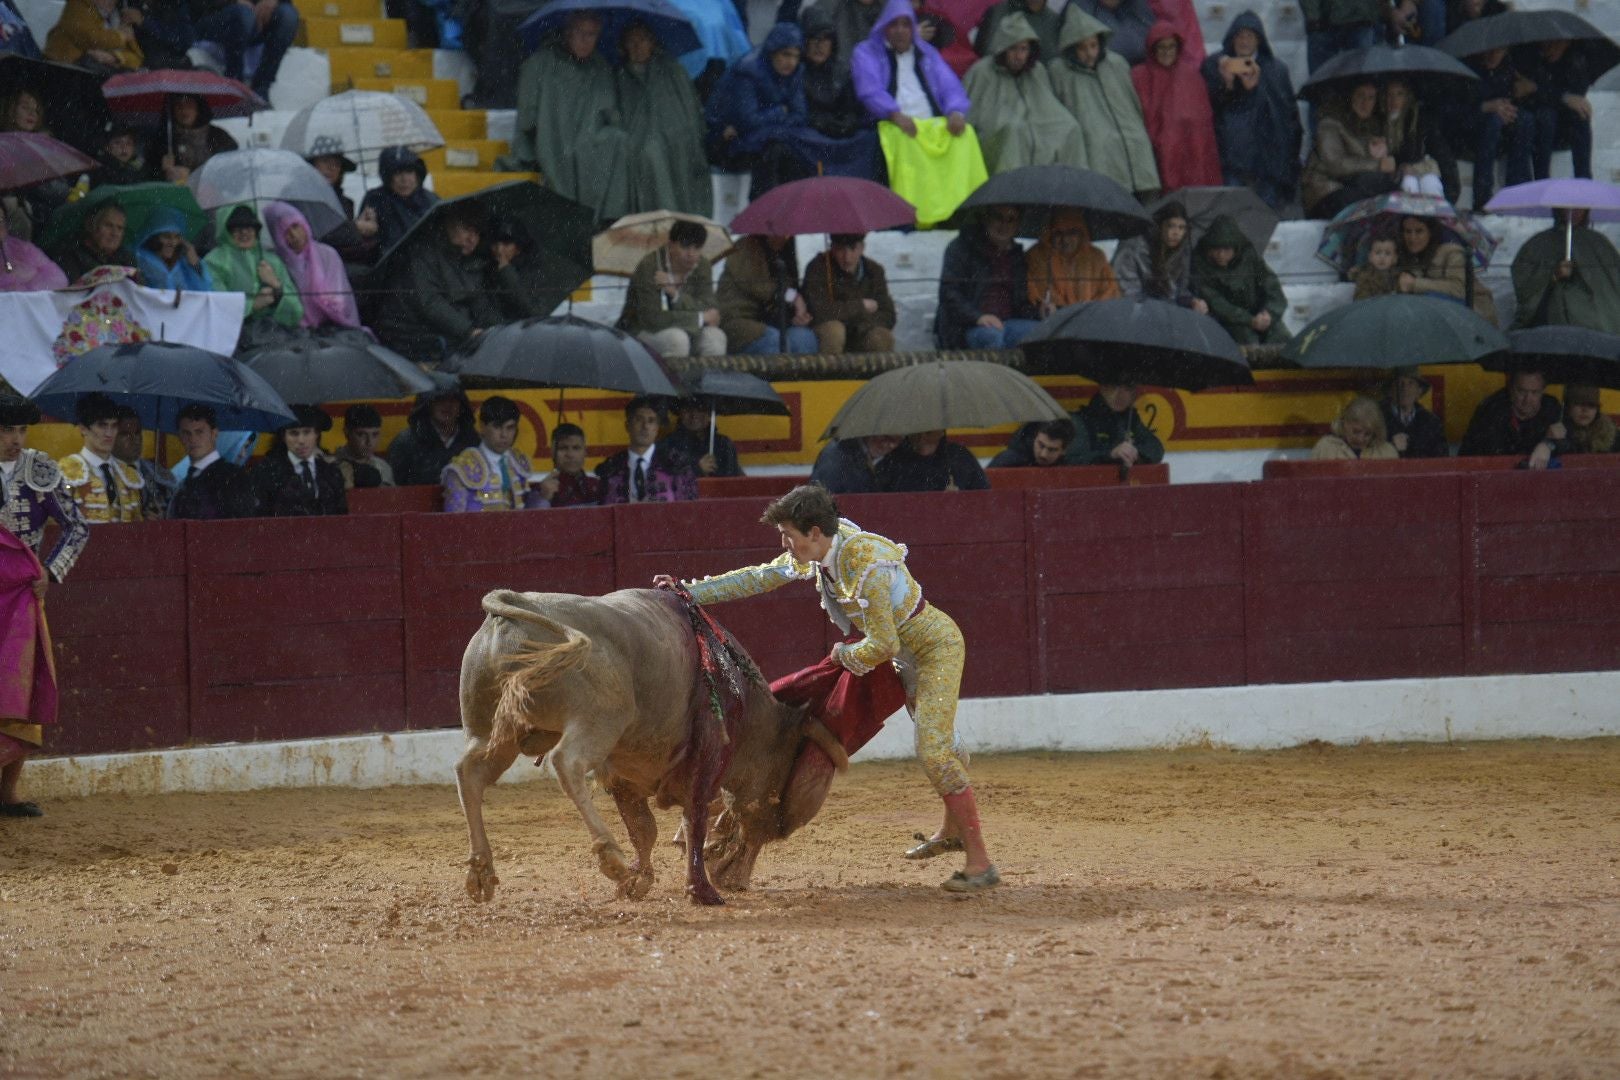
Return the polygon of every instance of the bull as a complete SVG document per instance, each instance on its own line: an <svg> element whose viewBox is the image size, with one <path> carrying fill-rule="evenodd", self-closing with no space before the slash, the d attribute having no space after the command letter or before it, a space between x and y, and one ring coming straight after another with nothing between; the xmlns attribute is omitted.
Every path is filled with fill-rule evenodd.
<svg viewBox="0 0 1620 1080"><path fill-rule="evenodd" d="M632 588L599 597L495 590L482 599L486 618L465 649L460 678L460 707L467 746L456 767L459 798L469 830L468 893L476 901L490 901L498 882L482 816L483 794L521 754L544 758L585 821L600 871L616 884L619 897L641 899L654 883L651 854L658 830L648 800L683 809L688 893L695 904L723 903L705 868L705 846L711 803L723 806L727 821L723 858L715 879L728 888L746 888L761 845L782 838L815 814L827 785L819 779L806 783L806 770L829 781L828 760L841 771L849 762L842 745L820 722L806 719L804 709L777 701L751 664L745 662L736 727L724 738L729 762L722 773L706 767L692 736L711 704L686 603L670 592ZM590 775L614 798L636 857L629 862L591 800ZM726 642L743 658L741 647L727 633Z"/></svg>

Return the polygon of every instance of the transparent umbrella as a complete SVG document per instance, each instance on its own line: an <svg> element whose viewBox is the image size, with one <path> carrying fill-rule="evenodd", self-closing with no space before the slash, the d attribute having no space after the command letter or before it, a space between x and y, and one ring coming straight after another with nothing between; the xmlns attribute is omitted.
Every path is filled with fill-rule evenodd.
<svg viewBox="0 0 1620 1080"><path fill-rule="evenodd" d="M249 149L216 154L190 175L188 183L203 210L249 202L261 213L265 202L280 201L292 204L305 216L316 236L322 236L346 222L347 218L332 188L315 168L293 151L278 149Z"/></svg>
<svg viewBox="0 0 1620 1080"><path fill-rule="evenodd" d="M337 154L353 160L363 171L373 169L382 150L399 145L418 153L446 145L443 137L426 112L414 102L398 94L375 91L350 90L323 99L298 111L289 123L282 138L282 148L305 158L323 154Z"/></svg>

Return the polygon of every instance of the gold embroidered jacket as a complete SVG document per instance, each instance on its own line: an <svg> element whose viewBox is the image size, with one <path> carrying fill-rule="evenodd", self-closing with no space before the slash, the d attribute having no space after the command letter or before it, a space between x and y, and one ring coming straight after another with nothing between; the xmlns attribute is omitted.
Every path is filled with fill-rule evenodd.
<svg viewBox="0 0 1620 1080"><path fill-rule="evenodd" d="M143 520L142 498L145 481L137 469L116 458L108 460L119 488L116 506L110 506L106 485L99 469L93 468L81 453L72 453L58 461L62 475L88 524L125 523Z"/></svg>

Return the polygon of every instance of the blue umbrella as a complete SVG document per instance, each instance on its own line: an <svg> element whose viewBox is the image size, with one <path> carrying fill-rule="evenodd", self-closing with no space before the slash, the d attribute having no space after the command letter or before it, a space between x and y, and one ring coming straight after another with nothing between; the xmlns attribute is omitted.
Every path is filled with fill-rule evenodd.
<svg viewBox="0 0 1620 1080"><path fill-rule="evenodd" d="M524 21L520 27L527 50L533 51L549 35L562 29L573 14L590 11L603 19L603 27L598 49L611 63L617 63L619 42L626 28L636 21L645 24L666 52L677 57L700 48L701 42L688 17L668 0L552 0Z"/></svg>
<svg viewBox="0 0 1620 1080"><path fill-rule="evenodd" d="M97 347L76 358L45 380L30 397L43 411L55 417L71 418L79 395L101 391L119 403L134 408L146 428L169 433L178 432L177 414L186 404L199 403L214 407L221 430L274 431L296 418L281 397L264 379L233 359L203 349L176 343L150 341Z"/></svg>

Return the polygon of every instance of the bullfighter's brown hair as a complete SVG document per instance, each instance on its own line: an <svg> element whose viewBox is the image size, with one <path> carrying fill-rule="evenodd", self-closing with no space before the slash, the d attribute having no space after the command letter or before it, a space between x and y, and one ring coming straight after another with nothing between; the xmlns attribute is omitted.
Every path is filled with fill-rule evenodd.
<svg viewBox="0 0 1620 1080"><path fill-rule="evenodd" d="M824 536L831 537L836 536L839 519L838 507L831 493L819 484L799 485L769 505L761 519L762 523L773 525L790 524L799 532L807 534L812 527L819 527Z"/></svg>

